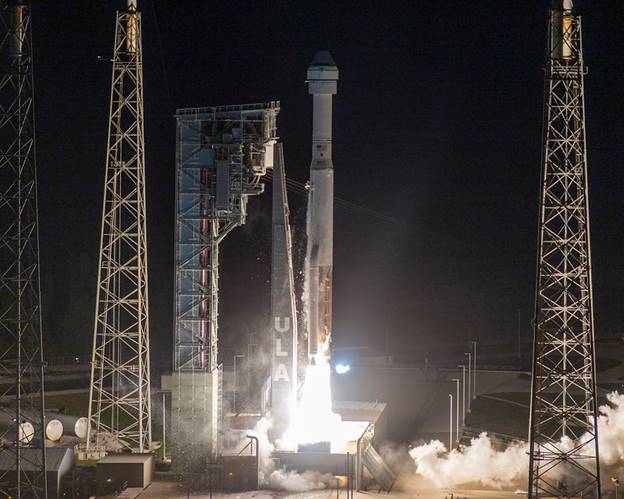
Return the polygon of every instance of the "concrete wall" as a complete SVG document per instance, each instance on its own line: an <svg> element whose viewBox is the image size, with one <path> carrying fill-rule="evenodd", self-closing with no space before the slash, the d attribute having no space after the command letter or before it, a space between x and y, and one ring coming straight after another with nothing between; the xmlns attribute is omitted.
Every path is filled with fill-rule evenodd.
<svg viewBox="0 0 624 499"><path fill-rule="evenodd" d="M97 463L96 472L96 477L98 494L104 494L118 488L126 481L128 487L134 487L145 488L151 483L153 471L153 459L151 458L140 461L135 459L124 461L120 459L112 462L101 461Z"/></svg>
<svg viewBox="0 0 624 499"><path fill-rule="evenodd" d="M162 376L162 390L171 391L171 443L172 467L174 471L193 472L200 472L204 470L212 455L217 453L220 446L220 441L218 430L223 416L221 404L221 392L223 384L222 372L216 369L214 374L205 372L179 372Z"/></svg>
<svg viewBox="0 0 624 499"><path fill-rule="evenodd" d="M223 456L222 486L224 490L232 492L241 491L249 491L258 489L258 460L256 456Z"/></svg>
<svg viewBox="0 0 624 499"><path fill-rule="evenodd" d="M388 404L384 414L385 421L379 427L379 436L383 435L394 441L406 441L435 438L448 442L449 414L449 406L448 393L456 394L456 385L451 379L461 377L461 371L439 371L431 369L379 366L353 366L349 375L333 376L332 381L333 396L335 400L381 401ZM494 393L498 391L529 391L530 383L517 372L478 372L477 379L478 393ZM376 445L380 438L376 436Z"/></svg>
<svg viewBox="0 0 624 499"><path fill-rule="evenodd" d="M346 454L336 454L312 452L300 452L298 453L277 451L272 453L272 458L279 458L279 464L290 470L295 470L302 473L308 470L314 470L323 473L329 473L335 475L344 475L346 468Z"/></svg>

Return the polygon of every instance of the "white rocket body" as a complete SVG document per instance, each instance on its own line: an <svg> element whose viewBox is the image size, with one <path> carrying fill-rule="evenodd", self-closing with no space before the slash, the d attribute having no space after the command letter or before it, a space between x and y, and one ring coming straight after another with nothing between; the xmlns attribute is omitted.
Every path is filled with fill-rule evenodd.
<svg viewBox="0 0 624 499"><path fill-rule="evenodd" d="M332 313L333 224L333 199L332 124L332 96L337 93L338 70L329 52L321 51L316 54L307 72L309 92L313 97L313 128L308 205L307 236L308 287L306 309L308 332L308 353L311 358L324 346L328 346L331 337Z"/></svg>

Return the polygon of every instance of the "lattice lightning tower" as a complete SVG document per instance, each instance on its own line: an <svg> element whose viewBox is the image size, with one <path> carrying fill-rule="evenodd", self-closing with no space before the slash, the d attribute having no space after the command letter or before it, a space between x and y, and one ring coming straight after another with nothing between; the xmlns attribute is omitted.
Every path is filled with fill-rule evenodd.
<svg viewBox="0 0 624 499"><path fill-rule="evenodd" d="M585 128L584 91L584 68L581 33L581 18L573 8L571 0L558 0L549 11L549 31L546 67L545 123L537 278L530 431L529 497L601 497L598 454L594 338Z"/></svg>
<svg viewBox="0 0 624 499"><path fill-rule="evenodd" d="M45 478L45 451L43 443L43 361L41 332L37 187L35 152L31 22L30 8L24 2L0 2L2 30L0 92L0 335L3 339L0 351L0 377L15 380L0 392L4 400L11 399L0 408L0 417L3 422L0 438L3 443L0 450L1 461L11 463L0 472L0 497L47 498Z"/></svg>
<svg viewBox="0 0 624 499"><path fill-rule="evenodd" d="M117 13L111 89L110 114L101 233L101 240L89 407L90 428L87 444L88 448L111 450L121 448L142 452L150 450L151 436L150 365L148 315L148 283L144 152L143 83L141 29L141 15L136 9L136 0L128 0L128 11Z"/></svg>

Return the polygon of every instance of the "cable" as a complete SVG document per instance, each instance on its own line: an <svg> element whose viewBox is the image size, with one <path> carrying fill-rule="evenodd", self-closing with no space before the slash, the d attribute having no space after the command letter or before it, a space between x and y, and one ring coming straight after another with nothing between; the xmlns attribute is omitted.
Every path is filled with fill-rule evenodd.
<svg viewBox="0 0 624 499"><path fill-rule="evenodd" d="M394 226L407 227L407 223L367 207L355 203L340 197L334 196L336 204L345 208L362 212L378 220ZM286 177L286 183L288 191L303 195L307 195L308 191L307 185L295 179ZM268 171L264 178L266 183L272 182L272 171Z"/></svg>

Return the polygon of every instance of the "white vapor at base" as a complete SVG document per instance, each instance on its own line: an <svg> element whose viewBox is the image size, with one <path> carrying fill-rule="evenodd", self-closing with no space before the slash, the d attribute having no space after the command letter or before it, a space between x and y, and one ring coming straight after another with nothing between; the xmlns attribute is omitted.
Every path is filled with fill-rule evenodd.
<svg viewBox="0 0 624 499"><path fill-rule="evenodd" d="M268 436L269 431L272 425L271 417L263 417L256 425L252 431L244 433L254 436L258 438L259 458L260 485L264 488L275 490L290 492L302 492L325 489L335 481L332 475L328 474L322 474L312 471L307 471L301 474L293 471L288 471L284 469L276 469L275 464L271 457L274 447ZM239 448L244 444L245 438L235 448Z"/></svg>
<svg viewBox="0 0 624 499"><path fill-rule="evenodd" d="M444 444L437 440L413 448L408 452L416 465L416 473L427 478L440 488L472 483L492 488L526 487L528 472L528 444L520 440L510 445L503 451L496 450L486 432L473 439L470 444L448 452ZM621 467L624 462L624 394L613 392L607 395L608 403L599 407L598 431L601 468ZM572 446L568 439L561 442L563 447Z"/></svg>
<svg viewBox="0 0 624 499"><path fill-rule="evenodd" d="M472 439L471 444L452 450L448 455L443 455L448 449L438 440L411 449L409 453L416 463L416 469L417 473L429 479L438 487L447 487L467 483L479 483L485 487L499 488L517 486L526 479L528 468L528 445L524 442L518 442L511 445L503 451L497 451L486 433L482 433L478 438Z"/></svg>
<svg viewBox="0 0 624 499"><path fill-rule="evenodd" d="M274 470L263 485L272 490L280 490L290 492L305 492L313 490L321 490L329 487L335 480L331 474L323 474L313 471L307 471L300 474L294 471Z"/></svg>
<svg viewBox="0 0 624 499"><path fill-rule="evenodd" d="M599 407L600 416L598 424L599 446L599 450L601 465L610 467L624 464L624 394L620 394L616 391L606 395L609 403Z"/></svg>

